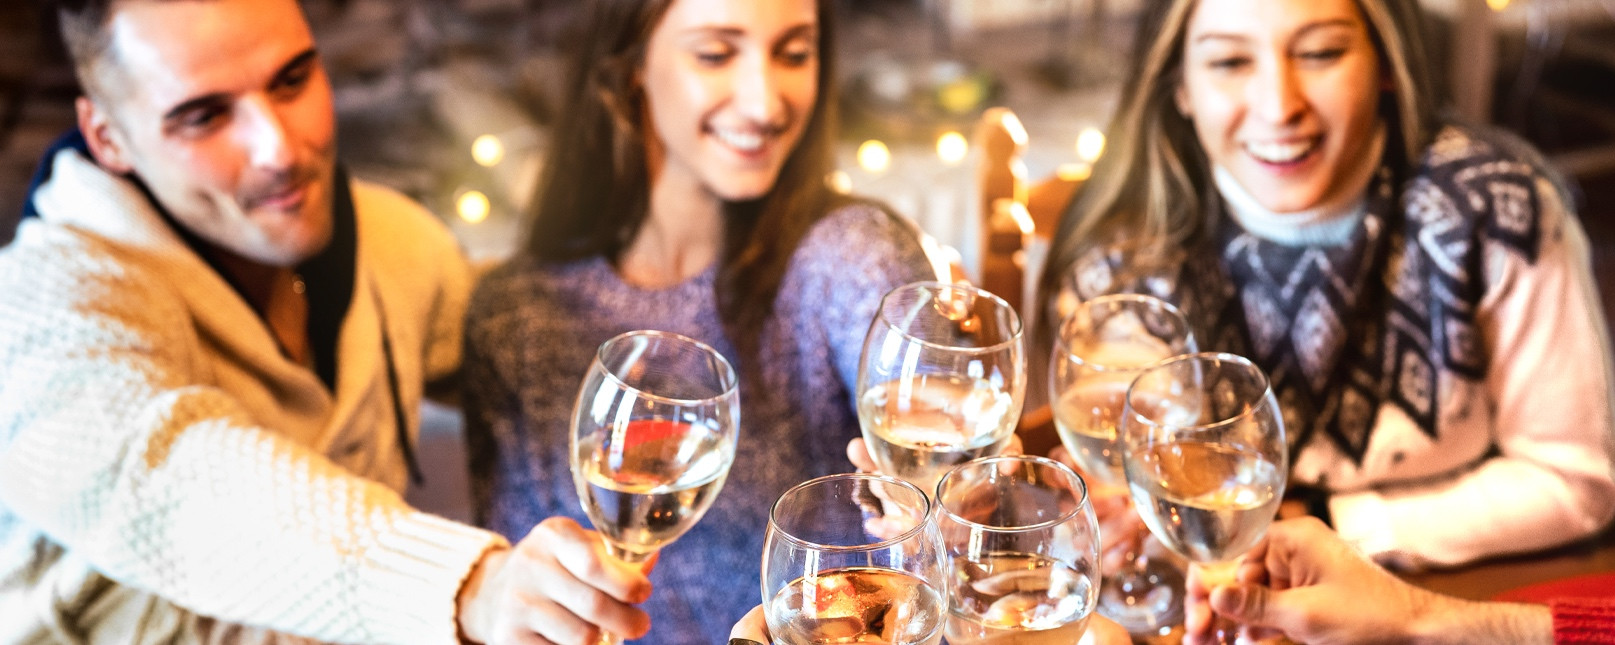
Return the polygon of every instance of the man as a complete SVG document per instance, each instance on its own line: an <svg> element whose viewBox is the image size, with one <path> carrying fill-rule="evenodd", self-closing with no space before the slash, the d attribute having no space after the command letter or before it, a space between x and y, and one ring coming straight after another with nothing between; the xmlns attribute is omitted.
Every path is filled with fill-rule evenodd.
<svg viewBox="0 0 1615 645"><path fill-rule="evenodd" d="M567 520L547 520L513 548L493 534L414 511L402 501L423 381L446 375L457 364L461 314L471 278L452 240L441 225L404 197L346 177L334 160L332 93L296 0L78 0L60 4L63 32L86 94L76 103L82 143L54 153L15 242L0 253L0 643L382 642L585 642L600 628L635 636L649 628L645 614L629 605L650 593L645 576L605 556L598 537Z"/></svg>
<svg viewBox="0 0 1615 645"><path fill-rule="evenodd" d="M1615 598L1556 600L1551 606L1461 600L1414 587L1377 566L1319 520L1309 517L1273 523L1264 540L1242 558L1233 584L1211 584L1197 567L1191 570L1187 587L1185 644L1214 643L1213 613L1266 632L1279 632L1298 643L1337 645L1388 643L1430 643L1518 645L1564 643L1615 643Z"/></svg>

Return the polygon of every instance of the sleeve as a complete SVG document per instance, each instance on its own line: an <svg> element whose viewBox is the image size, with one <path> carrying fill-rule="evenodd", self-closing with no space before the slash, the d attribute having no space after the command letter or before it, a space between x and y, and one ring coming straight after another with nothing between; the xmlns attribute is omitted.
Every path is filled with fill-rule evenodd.
<svg viewBox="0 0 1615 645"><path fill-rule="evenodd" d="M256 426L228 392L198 383L197 343L182 304L162 287L160 277L109 272L98 278L65 271L19 270L16 263L0 266L0 364L7 366L0 378L0 504L121 584L154 593L196 614L329 641L415 643L453 643L457 636L455 596L480 555L504 542L493 534L414 511L391 489L354 475L275 431Z"/></svg>
<svg viewBox="0 0 1615 645"><path fill-rule="evenodd" d="M792 270L819 276L803 295L825 305L819 311L836 371L847 390L849 398L854 400L863 343L883 297L894 288L917 281L936 280L936 274L922 247L919 231L911 222L873 206L861 205L837 210L815 226L799 248Z"/></svg>
<svg viewBox="0 0 1615 645"><path fill-rule="evenodd" d="M1615 645L1615 598L1566 598L1553 601L1550 605L1553 628L1553 643L1565 645Z"/></svg>
<svg viewBox="0 0 1615 645"><path fill-rule="evenodd" d="M1382 562L1406 567L1459 564L1487 556L1544 549L1591 535L1608 523L1615 510L1615 476L1612 472L1612 443L1615 439L1615 382L1608 328L1590 270L1588 242L1578 222L1559 200L1557 191L1544 180L1537 187L1542 200L1540 253L1534 263L1514 254L1488 256L1489 272L1495 279L1492 290L1481 303L1479 321L1491 364L1483 385L1492 410L1493 436L1498 454L1462 475L1420 486L1338 495L1331 502L1331 512L1342 535Z"/></svg>
<svg viewBox="0 0 1615 645"><path fill-rule="evenodd" d="M503 375L501 366L497 363L499 340L515 337L496 330L501 297L494 293L501 276L497 271L484 279L477 290L467 316L464 345L464 360L461 373L461 403L465 422L464 433L474 521L480 526L491 527L494 498L493 490L495 478L503 476L500 460L501 448L496 434L513 435L522 417L515 389Z"/></svg>

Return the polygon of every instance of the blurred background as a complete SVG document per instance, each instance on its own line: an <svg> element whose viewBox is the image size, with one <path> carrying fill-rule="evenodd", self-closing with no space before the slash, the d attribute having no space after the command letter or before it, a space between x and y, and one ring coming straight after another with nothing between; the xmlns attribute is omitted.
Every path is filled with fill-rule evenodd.
<svg viewBox="0 0 1615 645"><path fill-rule="evenodd" d="M958 253L957 262L974 271L981 216L972 188L980 153L972 148L972 128L986 108L1003 105L1015 111L1027 131L1026 172L1033 181L1059 173L1079 174L1104 151L1103 134L1124 69L1141 0L837 0L842 103L839 184L885 201ZM356 175L394 187L422 202L448 222L472 256L492 260L507 254L520 237L520 210L532 199L539 170L547 160L547 127L555 118L564 52L557 50L577 8L570 0L307 0L306 6L335 88L341 155ZM1420 0L1428 13L1439 94L1457 115L1514 131L1543 151L1575 188L1578 210L1591 238L1606 313L1615 302L1615 0ZM0 1L0 245L10 240L31 174L44 147L73 124L74 81L51 24L31 2ZM452 439L458 413L438 409L427 428L444 428L442 450L426 450L426 458L451 471L464 468ZM460 477L431 485L425 506L464 519Z"/></svg>

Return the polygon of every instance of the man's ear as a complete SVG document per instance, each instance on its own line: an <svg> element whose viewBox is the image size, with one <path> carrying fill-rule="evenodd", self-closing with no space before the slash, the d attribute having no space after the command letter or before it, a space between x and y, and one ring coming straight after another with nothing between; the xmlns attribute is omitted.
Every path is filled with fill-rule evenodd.
<svg viewBox="0 0 1615 645"><path fill-rule="evenodd" d="M133 168L114 128L109 111L104 109L89 97L81 96L75 102L78 128L83 135L96 162L104 168L116 174L129 174Z"/></svg>

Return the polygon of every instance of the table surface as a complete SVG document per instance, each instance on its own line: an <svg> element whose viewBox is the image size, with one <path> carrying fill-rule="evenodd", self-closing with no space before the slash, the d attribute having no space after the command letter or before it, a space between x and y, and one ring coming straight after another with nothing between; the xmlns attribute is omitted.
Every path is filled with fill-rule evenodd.
<svg viewBox="0 0 1615 645"><path fill-rule="evenodd" d="M1488 600L1500 593L1521 587L1590 573L1615 572L1615 528L1608 528L1595 538L1542 553L1494 559L1454 569L1402 575L1404 579L1418 586L1445 594L1475 600Z"/></svg>

